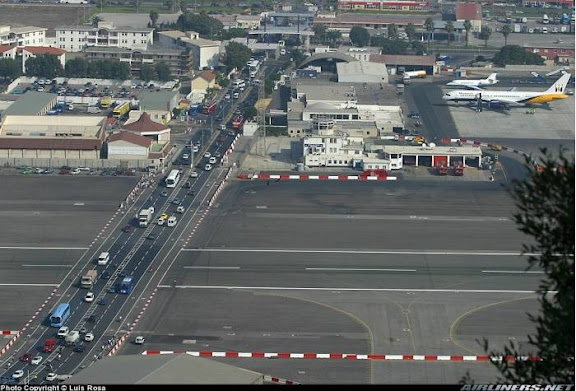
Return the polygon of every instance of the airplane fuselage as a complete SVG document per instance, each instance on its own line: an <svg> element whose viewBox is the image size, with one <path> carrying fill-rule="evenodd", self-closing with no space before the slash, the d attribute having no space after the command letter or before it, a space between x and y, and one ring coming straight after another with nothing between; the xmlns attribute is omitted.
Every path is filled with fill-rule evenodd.
<svg viewBox="0 0 576 391"><path fill-rule="evenodd" d="M541 104L556 100L567 98L567 95L560 93L523 92L505 91L475 91L460 90L456 91L450 92L443 96L443 100L454 101L469 101L476 102L480 97L483 102L489 102L496 101L511 104L523 105L526 104Z"/></svg>

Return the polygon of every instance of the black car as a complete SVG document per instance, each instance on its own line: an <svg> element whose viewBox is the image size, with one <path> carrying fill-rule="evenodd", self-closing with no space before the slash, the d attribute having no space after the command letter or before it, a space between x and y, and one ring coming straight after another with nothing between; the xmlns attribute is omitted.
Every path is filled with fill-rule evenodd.
<svg viewBox="0 0 576 391"><path fill-rule="evenodd" d="M409 118L418 119L420 119L420 115L419 113L415 111L411 111L408 115Z"/></svg>
<svg viewBox="0 0 576 391"><path fill-rule="evenodd" d="M108 271L104 271L101 276L101 278L105 280L109 280L110 278L110 273Z"/></svg>
<svg viewBox="0 0 576 391"><path fill-rule="evenodd" d="M94 315L92 315L88 317L87 320L88 322L95 323L97 319L96 318Z"/></svg>
<svg viewBox="0 0 576 391"><path fill-rule="evenodd" d="M145 238L148 240L155 240L157 238L155 234L151 233Z"/></svg>
<svg viewBox="0 0 576 391"><path fill-rule="evenodd" d="M73 351L77 353L83 353L86 349L84 343L80 343L74 347Z"/></svg>

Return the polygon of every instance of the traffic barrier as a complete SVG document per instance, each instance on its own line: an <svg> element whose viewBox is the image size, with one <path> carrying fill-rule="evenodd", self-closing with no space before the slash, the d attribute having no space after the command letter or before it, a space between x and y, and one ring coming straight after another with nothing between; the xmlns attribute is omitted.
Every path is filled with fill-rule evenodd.
<svg viewBox="0 0 576 391"><path fill-rule="evenodd" d="M325 359L348 360L368 360L409 361L456 361L460 362L467 361L476 361L480 362L501 361L513 362L520 361L541 361L541 358L537 356L475 356L453 355L409 355L363 354L323 353L276 353L254 352L239 352L227 351L223 352L201 351L184 351L178 350L172 351L150 350L146 350L141 355L151 355L186 354L198 357L231 358L257 358L280 359Z"/></svg>
<svg viewBox="0 0 576 391"><path fill-rule="evenodd" d="M386 175L370 175L366 176L362 175L321 175L299 174L271 174L261 173L259 174L255 174L251 176L247 174L238 174L236 178L243 180L251 179L252 180L258 179L263 180L298 180L302 181L315 180L325 180L348 181L396 181L398 177Z"/></svg>
<svg viewBox="0 0 576 391"><path fill-rule="evenodd" d="M290 380L289 380L281 378L269 376L270 375L265 375L264 377L264 381L276 383L286 385L298 385L301 384Z"/></svg>
<svg viewBox="0 0 576 391"><path fill-rule="evenodd" d="M18 333L18 331L4 330L2 330L1 333L3 335L14 335Z"/></svg>

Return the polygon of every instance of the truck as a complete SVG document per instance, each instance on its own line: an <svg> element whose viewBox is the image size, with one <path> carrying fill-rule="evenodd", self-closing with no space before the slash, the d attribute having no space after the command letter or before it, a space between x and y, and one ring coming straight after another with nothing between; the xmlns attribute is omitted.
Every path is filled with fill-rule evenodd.
<svg viewBox="0 0 576 391"><path fill-rule="evenodd" d="M130 102L126 102L121 104L120 104L113 109L113 117L119 119L121 118L130 111L131 107Z"/></svg>
<svg viewBox="0 0 576 391"><path fill-rule="evenodd" d="M549 24L549 18L547 14L544 14L542 17L542 24Z"/></svg>
<svg viewBox="0 0 576 391"><path fill-rule="evenodd" d="M569 25L570 23L570 17L567 13L563 13L561 19L561 24L565 25Z"/></svg>
<svg viewBox="0 0 576 391"><path fill-rule="evenodd" d="M134 286L134 277L125 277L122 281L120 285L119 293L124 294L130 294Z"/></svg>
<svg viewBox="0 0 576 391"><path fill-rule="evenodd" d="M516 18L516 23L527 23L527 18L525 17L520 17Z"/></svg>
<svg viewBox="0 0 576 391"><path fill-rule="evenodd" d="M52 339L46 339L44 342L44 344L42 350L45 353L51 353L55 348L57 344L57 342L56 340L51 338Z"/></svg>
<svg viewBox="0 0 576 391"><path fill-rule="evenodd" d="M95 106L89 106L87 110L87 113L94 114L100 114L102 111L99 107Z"/></svg>
<svg viewBox="0 0 576 391"><path fill-rule="evenodd" d="M78 342L80 335L79 331L73 330L72 332L71 330L65 338L65 342L66 346L76 345L77 341Z"/></svg>
<svg viewBox="0 0 576 391"><path fill-rule="evenodd" d="M232 123L232 128L236 130L239 130L241 127L244 121L244 120L243 116L239 116L235 117Z"/></svg>
<svg viewBox="0 0 576 391"><path fill-rule="evenodd" d="M97 270L90 270L86 272L86 273L81 279L81 287L84 288L88 289L92 289L97 280Z"/></svg>
<svg viewBox="0 0 576 391"><path fill-rule="evenodd" d="M154 208L152 207L151 207L141 210L138 216L139 224L140 227L147 227L152 220L154 212Z"/></svg>
<svg viewBox="0 0 576 391"><path fill-rule="evenodd" d="M403 77L403 79L405 82L413 78L425 78L426 76L426 71L422 70L418 71L408 71L404 72Z"/></svg>
<svg viewBox="0 0 576 391"><path fill-rule="evenodd" d="M108 96L104 97L101 97L99 100L99 105L101 109L106 109L110 107L112 103L112 97Z"/></svg>
<svg viewBox="0 0 576 391"><path fill-rule="evenodd" d="M514 24L514 27L513 32L516 33L520 33L522 29L521 30L522 26L519 24Z"/></svg>

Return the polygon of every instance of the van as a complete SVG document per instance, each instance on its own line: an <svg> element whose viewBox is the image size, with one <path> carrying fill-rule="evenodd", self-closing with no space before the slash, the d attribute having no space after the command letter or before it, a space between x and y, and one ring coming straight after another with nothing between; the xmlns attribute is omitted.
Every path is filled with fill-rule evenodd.
<svg viewBox="0 0 576 391"><path fill-rule="evenodd" d="M98 258L98 265L101 265L106 266L109 261L110 257L109 252L102 252Z"/></svg>
<svg viewBox="0 0 576 391"><path fill-rule="evenodd" d="M168 227L174 227L176 225L177 221L176 217L174 216L170 216L167 222Z"/></svg>

